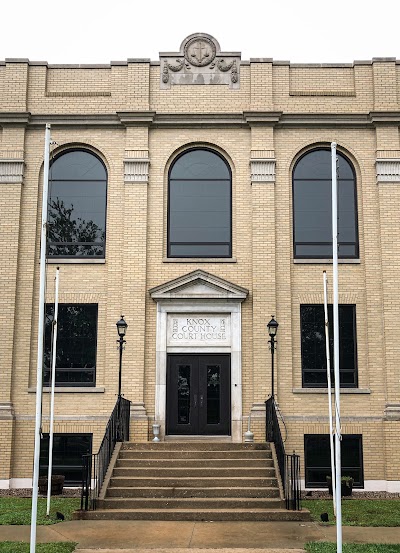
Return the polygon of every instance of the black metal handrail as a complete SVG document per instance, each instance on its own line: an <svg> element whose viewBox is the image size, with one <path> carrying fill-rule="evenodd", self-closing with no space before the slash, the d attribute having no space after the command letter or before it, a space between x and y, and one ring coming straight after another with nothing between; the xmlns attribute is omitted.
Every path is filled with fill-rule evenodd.
<svg viewBox="0 0 400 553"><path fill-rule="evenodd" d="M266 441L274 443L280 475L286 503L286 508L292 510L301 510L300 499L301 495L300 482L300 458L294 451L293 454L286 454L279 423L276 405L274 397L270 397L266 402Z"/></svg>
<svg viewBox="0 0 400 553"><path fill-rule="evenodd" d="M101 443L98 453L93 454L82 455L82 479L81 502L81 510L95 510L97 506L97 501L116 443L130 440L129 439L130 407L130 401L120 396L119 396L111 415L106 428L105 434Z"/></svg>

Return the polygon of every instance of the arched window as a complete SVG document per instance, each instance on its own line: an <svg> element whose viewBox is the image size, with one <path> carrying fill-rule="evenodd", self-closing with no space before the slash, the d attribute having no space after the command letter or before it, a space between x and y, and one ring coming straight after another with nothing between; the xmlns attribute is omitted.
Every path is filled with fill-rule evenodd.
<svg viewBox="0 0 400 553"><path fill-rule="evenodd" d="M232 253L231 242L231 171L226 161L219 155L212 151L204 149L195 149L186 152L179 156L172 166L169 173L168 218L168 257L231 257Z"/></svg>
<svg viewBox="0 0 400 553"><path fill-rule="evenodd" d="M50 167L49 182L48 228L47 243L48 256L65 258L72 257L104 257L105 251L106 196L107 188L107 173L104 164L97 156L90 152L82 150L74 150L63 153L56 157Z"/></svg>
<svg viewBox="0 0 400 553"><path fill-rule="evenodd" d="M294 258L332 258L332 224L331 177L331 151L327 149L318 149L307 153L300 158L296 164L293 173L294 253ZM338 160L338 230L339 258L357 258L359 254L355 171L349 160L342 153L337 153Z"/></svg>

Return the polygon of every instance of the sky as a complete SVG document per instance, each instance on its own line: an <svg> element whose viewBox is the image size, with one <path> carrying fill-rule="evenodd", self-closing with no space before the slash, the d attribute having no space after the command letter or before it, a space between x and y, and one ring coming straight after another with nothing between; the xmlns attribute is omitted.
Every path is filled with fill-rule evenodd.
<svg viewBox="0 0 400 553"><path fill-rule="evenodd" d="M243 60L260 57L291 61L295 63L350 63L356 60L369 60L375 57L400 57L400 0L338 0L334 1L316 0L121 0L18 0L3 0L0 12L0 60L7 58L28 58L32 61L46 61L50 63L108 63L112 61L124 61L128 58L149 58L156 62L160 51L178 51L183 38L195 32L204 32L212 35L219 41L222 51L241 51Z"/></svg>

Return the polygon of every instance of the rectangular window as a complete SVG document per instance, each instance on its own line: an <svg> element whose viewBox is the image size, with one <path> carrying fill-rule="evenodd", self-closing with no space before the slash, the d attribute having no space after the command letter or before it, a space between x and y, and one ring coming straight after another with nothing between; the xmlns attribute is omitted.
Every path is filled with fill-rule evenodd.
<svg viewBox="0 0 400 553"><path fill-rule="evenodd" d="M304 436L305 468L305 483L306 487L328 487L326 477L331 475L330 450L330 444L329 435L314 435L310 434ZM341 454L342 476L348 476L353 478L354 482L353 486L357 488L364 488L363 468L362 435L343 435L341 445Z"/></svg>
<svg viewBox="0 0 400 553"><path fill-rule="evenodd" d="M65 485L73 486L82 484L82 455L92 453L92 434L54 434L53 439L53 466L52 475L65 475ZM41 441L40 458L40 476L47 476L48 471L49 449L49 434L44 434Z"/></svg>
<svg viewBox="0 0 400 553"><path fill-rule="evenodd" d="M56 386L95 386L98 304L59 304L56 362ZM52 329L54 317L54 305L49 303L46 307L45 332L44 370L44 384L49 385L52 359Z"/></svg>
<svg viewBox="0 0 400 553"><path fill-rule="evenodd" d="M324 305L300 305L301 331L302 387L327 387L325 332ZM339 305L339 323L340 357L339 363L340 369L340 385L345 388L358 387L356 339L356 312L355 305ZM334 384L333 329L333 305L328 305L331 369L332 384Z"/></svg>

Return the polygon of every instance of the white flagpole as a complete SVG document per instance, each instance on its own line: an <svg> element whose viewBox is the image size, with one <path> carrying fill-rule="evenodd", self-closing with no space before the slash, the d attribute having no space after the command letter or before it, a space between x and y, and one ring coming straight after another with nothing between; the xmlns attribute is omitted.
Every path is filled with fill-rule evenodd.
<svg viewBox="0 0 400 553"><path fill-rule="evenodd" d="M47 517L50 513L51 491L52 464L53 458L53 444L54 422L54 397L55 393L56 365L57 342L58 326L58 306L59 284L59 267L57 267L55 281L55 303L54 307L53 330L52 353L51 380L51 394L50 417L49 440L49 450L48 473L47 504Z"/></svg>
<svg viewBox="0 0 400 553"><path fill-rule="evenodd" d="M331 475L334 515L336 516L336 499L335 495L336 491L335 474L335 464L334 453L333 432L332 407L331 367L330 358L329 335L328 304L327 301L327 278L326 271L323 271L324 293L324 303L325 325L325 338L326 348L327 370L328 394L329 417L330 439L331 474Z"/></svg>
<svg viewBox="0 0 400 553"><path fill-rule="evenodd" d="M48 186L50 143L50 124L46 124L44 154L43 185L42 210L41 231L40 258L39 298L38 307L38 340L37 363L36 392L36 409L35 424L34 447L34 461L32 485L32 501L31 522L30 545L30 553L35 553L36 549L37 499L38 501L38 486L40 454L42 403L43 346L44 326L44 309L46 281L46 236L48 201Z"/></svg>
<svg viewBox="0 0 400 553"><path fill-rule="evenodd" d="M340 381L339 358L339 327L338 304L338 256L337 201L337 164L336 143L331 143L332 190L332 227L333 249L333 312L334 334L334 366L335 388L335 458L336 480L336 518L337 540L337 553L342 553L342 520L341 497L341 438L340 405Z"/></svg>

